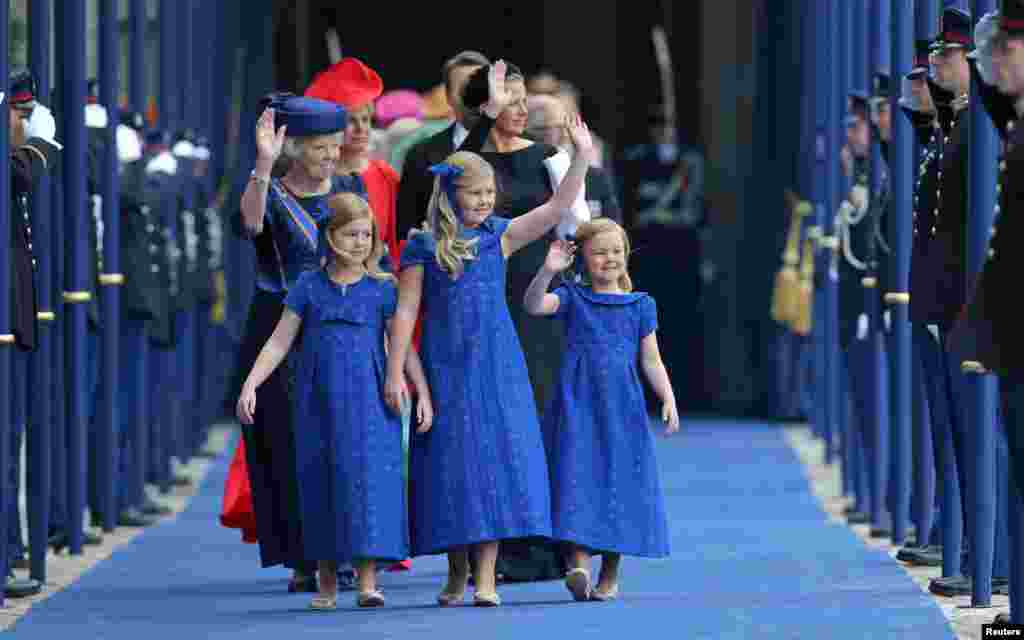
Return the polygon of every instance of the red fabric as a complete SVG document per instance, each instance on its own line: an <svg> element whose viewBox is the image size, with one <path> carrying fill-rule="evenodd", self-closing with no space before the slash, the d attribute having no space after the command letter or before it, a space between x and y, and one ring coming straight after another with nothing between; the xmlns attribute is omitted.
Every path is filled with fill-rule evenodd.
<svg viewBox="0 0 1024 640"><path fill-rule="evenodd" d="M374 213L380 235L385 240L393 263L397 266L400 257L399 246L396 235L396 206L399 175L387 162L379 159L371 159L367 168L361 175L366 187L370 206Z"/></svg>
<svg viewBox="0 0 1024 640"><path fill-rule="evenodd" d="M241 530L243 542L251 544L257 542L256 524L252 500L252 496L246 462L244 440L240 439L230 466L228 476L225 485L220 522L223 527Z"/></svg>

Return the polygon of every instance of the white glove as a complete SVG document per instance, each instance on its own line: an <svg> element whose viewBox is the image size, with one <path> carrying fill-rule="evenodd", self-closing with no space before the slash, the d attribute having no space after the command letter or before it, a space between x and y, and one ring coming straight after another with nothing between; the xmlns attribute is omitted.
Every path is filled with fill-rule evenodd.
<svg viewBox="0 0 1024 640"><path fill-rule="evenodd" d="M926 325L927 330L931 333L937 342L940 340L938 326L934 324Z"/></svg>
<svg viewBox="0 0 1024 640"><path fill-rule="evenodd" d="M868 193L866 187L858 184L852 187L849 199L855 210L858 214L864 211L868 204Z"/></svg>
<svg viewBox="0 0 1024 640"><path fill-rule="evenodd" d="M886 332L890 331L891 327L891 310L886 310L883 314L883 319L884 325Z"/></svg>
<svg viewBox="0 0 1024 640"><path fill-rule="evenodd" d="M856 336L857 340L864 340L868 337L869 324L867 314L861 314L858 316L857 327L857 332Z"/></svg>
<svg viewBox="0 0 1024 640"><path fill-rule="evenodd" d="M562 212L561 222L557 225L556 234L562 240L568 235L573 235L579 225L591 220L590 211L586 204L585 187L581 188L575 200L570 208ZM557 190L568 171L571 161L569 154L561 150L560 152L544 160L544 164L547 169L553 191Z"/></svg>
<svg viewBox="0 0 1024 640"><path fill-rule="evenodd" d="M33 138L39 138L52 144L60 150L63 146L56 142L55 138L56 130L56 124L53 116L49 109L41 104L37 104L34 108L26 124L25 129L26 139Z"/></svg>
<svg viewBox="0 0 1024 640"><path fill-rule="evenodd" d="M123 124L118 124L116 131L116 140L119 159L121 163L129 163L141 159L143 147L139 136L135 130Z"/></svg>
<svg viewBox="0 0 1024 640"><path fill-rule="evenodd" d="M993 11L982 16L975 28L974 37L976 49L975 54L977 61L979 73L986 85L994 85L995 81L992 66L992 58L993 40L999 29L999 11Z"/></svg>

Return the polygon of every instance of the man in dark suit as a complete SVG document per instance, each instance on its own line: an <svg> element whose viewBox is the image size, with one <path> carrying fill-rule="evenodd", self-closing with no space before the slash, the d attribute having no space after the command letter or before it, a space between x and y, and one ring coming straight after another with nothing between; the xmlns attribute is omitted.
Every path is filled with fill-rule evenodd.
<svg viewBox="0 0 1024 640"><path fill-rule="evenodd" d="M431 165L441 162L462 145L474 123L476 114L467 111L460 99L462 88L469 77L476 69L491 63L483 54L473 51L462 51L448 60L443 67L442 74L448 102L455 116L455 122L447 128L411 148L406 156L397 196L397 212L396 231L399 241L403 240L411 229L419 226L426 217L426 211L433 188L433 179L427 170Z"/></svg>

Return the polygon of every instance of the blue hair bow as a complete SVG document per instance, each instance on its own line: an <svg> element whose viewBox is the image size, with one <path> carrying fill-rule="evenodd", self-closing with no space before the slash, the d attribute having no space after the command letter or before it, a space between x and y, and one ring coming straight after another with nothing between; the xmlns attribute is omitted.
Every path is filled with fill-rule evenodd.
<svg viewBox="0 0 1024 640"><path fill-rule="evenodd" d="M440 178L443 187L460 226L463 220L462 213L455 196L456 190L455 181L458 177L462 176L464 172L464 168L448 163L443 162L432 165L428 168L429 172Z"/></svg>

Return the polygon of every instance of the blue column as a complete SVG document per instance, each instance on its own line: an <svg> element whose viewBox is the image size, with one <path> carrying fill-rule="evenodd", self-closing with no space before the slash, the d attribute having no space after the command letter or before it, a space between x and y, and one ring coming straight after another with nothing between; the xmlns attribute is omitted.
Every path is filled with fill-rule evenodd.
<svg viewBox="0 0 1024 640"><path fill-rule="evenodd" d="M814 172L808 199L814 204L815 216L815 225L824 236L825 221L829 214L828 209L827 173L829 148L827 131L829 122L828 111L830 89L828 81L829 64L827 55L813 55L815 70L811 93L813 104L812 115L814 126ZM830 346L828 342L827 317L829 286L828 270L830 258L827 252L820 252L815 261L815 276L820 285L815 300L814 336L817 347L815 361L816 377L820 384L816 385L817 407L816 414L818 431L822 433L829 418L829 401L828 354ZM813 35L815 52L826 50L829 31L829 6L823 2L814 2L814 9L808 14L813 15L814 23Z"/></svg>
<svg viewBox="0 0 1024 640"><path fill-rule="evenodd" d="M877 274L870 265L874 260L869 256L869 272L865 272L864 286L865 312L869 319L870 329L868 338L871 352L872 380L871 406L867 408L866 414L870 423L868 429L873 430L873 450L869 447L869 466L871 494L871 524L873 530L885 530L886 501L889 452L888 413L886 398L888 394L887 372L888 364L884 352L884 330L879 307ZM889 64L890 21L891 13L889 0L873 0L871 4L868 56L869 77L873 78L875 73L888 70ZM872 197L879 193L884 165L879 142L871 145L871 175L870 180ZM875 221L865 221L871 225Z"/></svg>
<svg viewBox="0 0 1024 640"><path fill-rule="evenodd" d="M991 584L994 553L994 530L996 511L996 460L995 456L997 385L995 376L986 374L976 362L965 362L962 367L968 375L970 394L967 404L967 419L973 442L971 473L971 517L976 517L975 539L971 541L971 560L973 567L972 606L991 606ZM975 281L985 261L996 200L996 166L998 154L998 140L996 131L982 104L977 84L972 81L970 103L969 180L969 207L966 255L968 278L967 286ZM995 9L996 0L972 0L971 12L975 22L984 14Z"/></svg>
<svg viewBox="0 0 1024 640"><path fill-rule="evenodd" d="M836 238L835 215L842 197L840 190L841 169L839 165L840 137L846 102L842 81L843 62L840 35L841 7L843 3L839 0L832 0L828 5L828 30L826 34L829 54L827 60L828 118L826 128L826 196L824 233L831 238ZM834 431L839 419L839 372L840 362L838 348L838 275L835 265L835 260L831 260L827 271L825 305L826 303L824 330L827 347L825 363L826 399L826 410L822 433L825 443L825 464L832 464Z"/></svg>
<svg viewBox="0 0 1024 640"><path fill-rule="evenodd" d="M838 291L837 294L837 306L832 325L836 329L832 342L837 350L835 365L832 369L833 399L835 410L835 426L838 436L843 496L853 493L853 484L849 451L852 443L848 432L850 426L846 409L848 401L843 390L842 379L844 375L838 337ZM840 122L845 118L845 109L847 97L854 87L854 76L855 56L858 49L855 44L855 18L858 8L854 2L840 2L840 16L839 21L841 50L841 71L839 103ZM849 194L853 181L840 171L839 176L841 194ZM840 129L840 148L845 140L845 132Z"/></svg>
<svg viewBox="0 0 1024 640"><path fill-rule="evenodd" d="M146 48L145 44L146 24L146 0L129 0L129 35L128 39L129 45L128 67L129 77L129 104L132 109L145 114L147 93L145 81L146 75Z"/></svg>
<svg viewBox="0 0 1024 640"><path fill-rule="evenodd" d="M7 510L9 486L7 482L11 420L10 374L14 340L10 318L10 296L6 293L11 290L10 260L6 258L0 260L0 314L0 480L0 532L5 533L0 541L0 576L6 576L8 567L7 532L9 514ZM11 235L10 217L9 128L4 126L0 128L0 238L7 242ZM0 78L8 78L8 20L0 20ZM9 116L8 100L4 100L0 105L0 120L7 123ZM0 15L9 16L9 0L0 0ZM3 605L3 593L0 591L0 605Z"/></svg>
<svg viewBox="0 0 1024 640"><path fill-rule="evenodd" d="M54 319L53 308L53 272L52 263L56 255L51 246L51 220L50 177L44 174L39 176L35 184L32 208L35 250L38 268L38 287L39 329L37 350L32 356L32 388L41 390L33 407L31 427L26 434L27 460L26 487L28 502L30 576L43 584L46 579L46 552L50 518L51 470L51 431L53 427L52 399L48 391L52 389L52 360ZM31 71L37 80L38 91L49 107L50 82L51 0L32 0L29 12L30 24L29 59Z"/></svg>
<svg viewBox="0 0 1024 640"><path fill-rule="evenodd" d="M109 115L105 138L106 153L102 161L101 191L103 207L103 272L99 276L101 301L104 320L102 348L99 424L97 428L99 457L97 478L100 490L104 530L111 531L115 528L119 509L116 500L115 485L123 484L115 471L119 467L117 437L120 427L118 400L119 345L120 341L120 286L124 280L124 275L120 273L120 226L118 160L116 141L116 128L119 122L119 90L118 69L119 61L117 0L101 0L99 14L99 63L100 103L104 105Z"/></svg>
<svg viewBox="0 0 1024 640"><path fill-rule="evenodd" d="M86 141L84 124L85 86L85 12L83 3L69 2L62 5L61 36L62 45L61 82L64 175L64 209L67 226L67 243L71 256L69 277L65 280L66 324L69 360L68 393L67 493L69 546L72 554L81 554L83 535L83 516L86 492L86 430L88 415L85 373L87 365L86 342L86 308L83 303L89 301L86 263L89 251L85 205Z"/></svg>
<svg viewBox="0 0 1024 640"><path fill-rule="evenodd" d="M913 397L911 387L911 338L909 320L909 278L912 232L911 220L912 208L913 134L910 123L899 107L901 80L911 70L914 45L914 14L912 2L892 2L891 82L890 109L892 128L890 146L890 185L892 197L890 228L892 259L892 282L888 283L886 302L891 306L894 358L892 375L892 449L891 454L894 458L892 486L893 490L893 543L899 545L905 541L909 514L911 466L911 404Z"/></svg>

